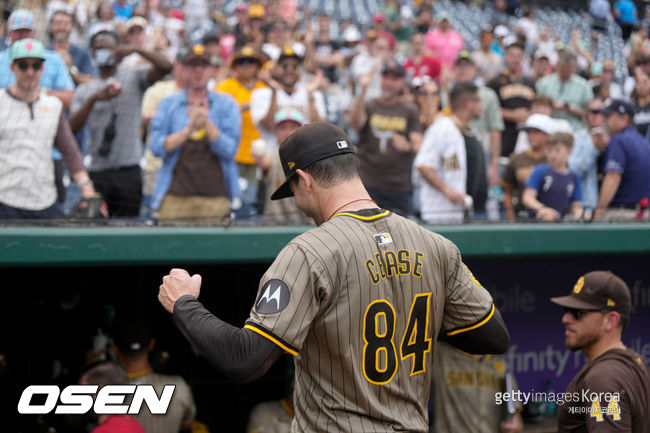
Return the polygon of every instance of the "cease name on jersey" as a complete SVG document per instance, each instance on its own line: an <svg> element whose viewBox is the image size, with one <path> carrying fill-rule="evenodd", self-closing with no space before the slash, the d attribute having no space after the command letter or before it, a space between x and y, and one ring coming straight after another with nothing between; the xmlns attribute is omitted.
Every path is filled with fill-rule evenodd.
<svg viewBox="0 0 650 433"><path fill-rule="evenodd" d="M365 262L366 269L372 281L375 285L384 279L399 275L412 275L421 279L424 253L418 251L412 252L405 249L400 249L396 251L388 250L375 253L373 257L368 258Z"/></svg>
<svg viewBox="0 0 650 433"><path fill-rule="evenodd" d="M84 414L92 410L97 414L115 415L120 414L138 415L144 402L147 406L151 414L166 414L177 385L165 385L159 398L153 385L149 384L121 384L119 385L105 385L100 388L96 385L71 385L61 389L55 385L30 385L23 392L18 404L18 413L23 414L47 414L55 410L55 414ZM38 395L46 396L44 404L34 399ZM126 395L133 395L129 404L126 400Z"/></svg>

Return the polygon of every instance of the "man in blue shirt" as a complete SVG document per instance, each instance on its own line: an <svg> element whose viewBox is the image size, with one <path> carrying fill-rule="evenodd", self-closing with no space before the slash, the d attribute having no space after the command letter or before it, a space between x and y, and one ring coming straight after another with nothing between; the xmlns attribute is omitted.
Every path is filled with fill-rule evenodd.
<svg viewBox="0 0 650 433"><path fill-rule="evenodd" d="M70 105L74 88L74 83L69 73L66 65L60 55L55 52L50 50L46 50L45 55L46 57L45 62L46 66L41 77L40 86L46 90L48 94L58 97L64 103L64 108L68 109ZM29 38L34 38L35 32L36 24L33 14L27 10L23 9L18 9L11 14L8 20L7 25L8 34L11 44L19 40ZM0 52L0 88L6 88L15 82L15 77L13 73L10 69L11 62L9 49Z"/></svg>
<svg viewBox="0 0 650 433"><path fill-rule="evenodd" d="M74 88L74 83L66 65L60 55L51 50L45 50L45 59L44 68L41 76L40 85L47 93L61 100L65 110L69 110ZM17 9L12 13L7 21L7 32L11 44L23 39L34 38L36 25L34 15L26 9ZM11 46L0 53L0 88L7 88L16 82L16 78L10 67L12 62L10 56ZM58 203L62 203L65 198L65 189L63 183L63 166L62 155L54 148L52 154L55 163L55 182L57 187Z"/></svg>
<svg viewBox="0 0 650 433"><path fill-rule="evenodd" d="M94 71L90 54L88 50L79 46L75 45L70 42L70 35L74 26L73 16L65 10L58 10L53 13L49 23L49 30L51 41L49 48L55 51L61 56L65 63L75 84L78 85L90 80Z"/></svg>
<svg viewBox="0 0 650 433"><path fill-rule="evenodd" d="M131 18L133 14L134 8L133 4L125 0L115 0L112 5L116 18L126 21Z"/></svg>
<svg viewBox="0 0 650 433"><path fill-rule="evenodd" d="M637 22L637 9L635 3L631 0L619 0L615 3L613 11L616 21L621 26L622 36L626 41L628 39L633 28Z"/></svg>
<svg viewBox="0 0 650 433"><path fill-rule="evenodd" d="M597 31L603 32L603 33L607 31L607 20L610 14L611 10L611 6L608 0L592 0L589 7L589 13L593 20L592 24L592 28Z"/></svg>
<svg viewBox="0 0 650 433"><path fill-rule="evenodd" d="M612 134L606 153L603 172L605 173L601 187L597 208L594 214L594 220L602 219L609 220L619 219L628 220L637 219L637 207L642 200L650 196L650 145L637 130L632 121L634 114L634 109L632 105L622 100L615 99L602 109L606 124Z"/></svg>
<svg viewBox="0 0 650 433"><path fill-rule="evenodd" d="M234 158L238 148L241 134L241 115L237 102L228 95L207 90L207 83L210 77L210 58L203 45L194 45L182 61L187 70L188 82L187 89L169 96L162 100L151 126L151 148L154 155L164 158L152 198L151 207L159 212L161 219L199 218L220 224L230 213L230 202L241 201L238 179L239 175Z"/></svg>

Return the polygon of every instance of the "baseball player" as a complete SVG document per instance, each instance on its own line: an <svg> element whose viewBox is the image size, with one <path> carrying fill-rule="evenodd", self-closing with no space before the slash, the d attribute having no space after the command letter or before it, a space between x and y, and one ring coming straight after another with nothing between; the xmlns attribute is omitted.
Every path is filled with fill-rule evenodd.
<svg viewBox="0 0 650 433"><path fill-rule="evenodd" d="M581 350L588 361L569 384L565 392L565 403L558 406L558 432L616 432L645 433L650 432L650 373L646 359L623 345L621 336L628 323L631 310L630 290L624 281L609 271L592 271L580 277L568 296L551 298L552 302L565 308L562 322L565 326L565 346L574 351Z"/></svg>
<svg viewBox="0 0 650 433"><path fill-rule="evenodd" d="M434 357L433 383L431 392L434 416L434 422L429 432L518 433L523 430L523 421L519 411L521 404L515 401L510 407L508 403L496 405L495 392L512 392L518 389L515 379L504 357L500 355L471 355L454 348L441 340L437 345ZM509 374L511 383L507 383Z"/></svg>
<svg viewBox="0 0 650 433"><path fill-rule="evenodd" d="M350 140L339 128L322 121L302 126L281 144L279 154L287 180L273 193L272 200L295 196L297 206L319 225L293 239L280 253L260 281L257 298L243 329L233 327L209 313L197 299L200 293L201 277L176 268L163 278L158 297L184 335L222 372L237 380L250 381L262 376L284 351L295 356L294 418L291 431L341 432L428 431L427 403L429 395L435 342L439 333L444 332L453 345L469 353L503 353L509 344L509 334L489 294L472 275L452 242L376 205L370 198L359 177L359 162Z"/></svg>

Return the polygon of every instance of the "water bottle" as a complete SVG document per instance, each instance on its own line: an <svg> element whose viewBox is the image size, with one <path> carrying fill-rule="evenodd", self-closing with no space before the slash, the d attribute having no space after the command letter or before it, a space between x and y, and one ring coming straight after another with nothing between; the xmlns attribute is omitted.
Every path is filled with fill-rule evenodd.
<svg viewBox="0 0 650 433"><path fill-rule="evenodd" d="M500 203L503 193L500 186L494 186L489 189L488 194L488 198L486 202L486 209L487 217L489 221L500 221Z"/></svg>

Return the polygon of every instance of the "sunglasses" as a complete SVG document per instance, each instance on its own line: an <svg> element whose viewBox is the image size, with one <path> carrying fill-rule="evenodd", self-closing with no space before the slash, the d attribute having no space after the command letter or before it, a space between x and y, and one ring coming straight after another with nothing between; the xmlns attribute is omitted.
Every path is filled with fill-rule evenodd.
<svg viewBox="0 0 650 433"><path fill-rule="evenodd" d="M257 65L258 63L259 62L255 59L249 58L243 58L236 61L235 60L235 65L253 65L253 64Z"/></svg>
<svg viewBox="0 0 650 433"><path fill-rule="evenodd" d="M602 114L600 110L601 109L589 109L589 113L592 114Z"/></svg>
<svg viewBox="0 0 650 433"><path fill-rule="evenodd" d="M417 95L424 96L435 96L440 95L440 92L438 91L417 91Z"/></svg>
<svg viewBox="0 0 650 433"><path fill-rule="evenodd" d="M573 316L575 320L580 320L584 314L588 313L589 312L602 312L602 313L611 311L612 310L604 309L578 309L574 308L564 307L564 312L569 314Z"/></svg>
<svg viewBox="0 0 650 433"><path fill-rule="evenodd" d="M42 61L36 61L31 63L24 61L19 61L17 64L18 68L22 71L26 71L30 68L34 71L38 71L42 69L43 63Z"/></svg>
<svg viewBox="0 0 650 433"><path fill-rule="evenodd" d="M202 68L206 68L210 65L209 64L201 61L197 62L186 63L185 66L190 69Z"/></svg>

